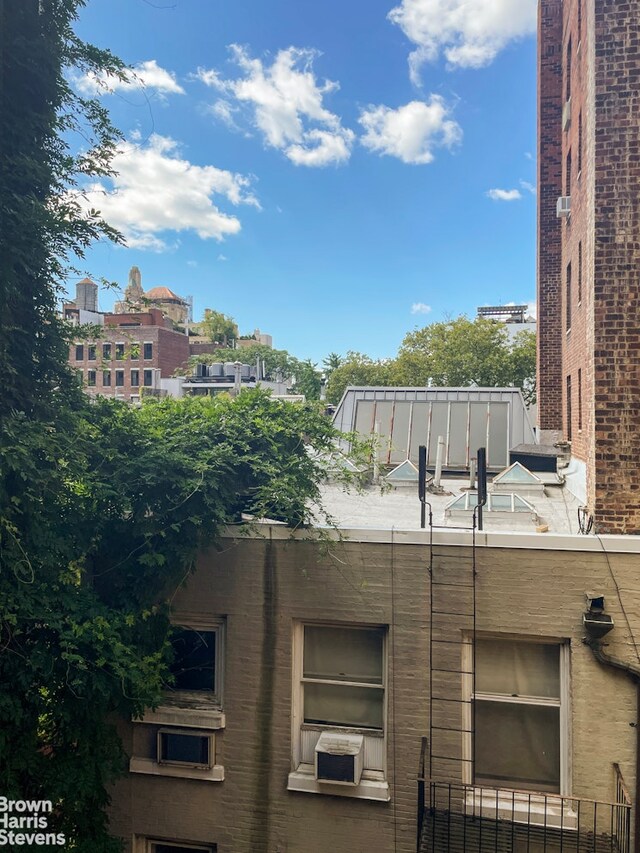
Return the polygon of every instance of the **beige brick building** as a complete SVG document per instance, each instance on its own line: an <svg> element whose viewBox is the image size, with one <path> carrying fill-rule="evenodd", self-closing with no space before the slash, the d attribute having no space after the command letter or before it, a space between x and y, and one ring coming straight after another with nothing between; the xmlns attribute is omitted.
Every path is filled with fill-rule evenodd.
<svg viewBox="0 0 640 853"><path fill-rule="evenodd" d="M172 622L194 632L209 650L215 674L207 690L175 690L159 710L123 728L132 773L114 789L111 828L136 853L183 853L187 850L232 853L412 853L418 849L418 827L422 824L421 850L590 849L588 839L602 840L602 850L629 850L630 812L621 782L633 793L636 783L636 687L628 675L599 663L584 642L585 592L603 594L615 627L607 638L607 653L638 667L640 544L628 537L589 537L501 533L478 534L475 549L469 532L372 530L347 531L348 540L321 545L267 525L249 538L226 538L222 548L202 555L193 578L172 597ZM363 741L362 764L356 785L315 780L314 748L322 732ZM504 684L487 687L482 678L506 678L515 661L524 685L515 698ZM451 837L456 816L464 815L466 844ZM476 726L465 723L475 696ZM526 681L541 677L547 686L527 688ZM474 639L479 661L468 667ZM475 609L470 609L475 566ZM470 685L468 671L478 671Z"/></svg>

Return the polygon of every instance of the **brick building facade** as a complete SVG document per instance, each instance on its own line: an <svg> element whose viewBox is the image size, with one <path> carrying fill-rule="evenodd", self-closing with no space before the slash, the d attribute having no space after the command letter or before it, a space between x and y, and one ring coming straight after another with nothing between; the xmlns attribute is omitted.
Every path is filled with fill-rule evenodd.
<svg viewBox="0 0 640 853"><path fill-rule="evenodd" d="M153 389L159 387L159 379L172 377L176 370L186 366L190 354L189 337L183 333L175 331L171 322L158 308L146 312L123 314L106 314L100 335L94 338L78 339L70 348L70 363L82 376L83 384L88 394L109 396L129 401L139 400L144 388Z"/></svg>
<svg viewBox="0 0 640 853"><path fill-rule="evenodd" d="M640 2L619 3L614 0L541 0L539 23L539 137L538 288L540 429L570 440L573 458L585 485L586 503L599 532L640 533L640 326L637 303L640 292L640 171L637 166L640 146L640 42L637 38ZM570 215L556 217L557 198L570 196Z"/></svg>

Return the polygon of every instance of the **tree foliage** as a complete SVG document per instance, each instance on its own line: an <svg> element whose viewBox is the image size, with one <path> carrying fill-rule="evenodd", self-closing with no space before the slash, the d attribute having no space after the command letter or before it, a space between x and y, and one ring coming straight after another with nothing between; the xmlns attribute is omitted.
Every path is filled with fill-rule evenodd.
<svg viewBox="0 0 640 853"><path fill-rule="evenodd" d="M507 325L487 318L470 319L463 317L430 324L407 334L395 359L375 361L359 353L350 352L339 366L332 370L327 383L327 401L337 403L348 385L464 387L474 384L483 387L517 386L521 388L528 404L535 403L536 338L534 332L522 331L510 339Z"/></svg>
<svg viewBox="0 0 640 853"><path fill-rule="evenodd" d="M79 853L110 853L121 846L108 836L105 812L110 784L127 766L113 720L132 717L157 703L169 675L167 595L187 578L198 550L214 540L222 526L246 513L274 518L295 526L308 522L326 459L335 454L333 428L312 406L292 407L254 391L235 398L150 401L137 410L112 400L87 401L67 364L68 331L55 314L56 299L69 267L98 236L117 237L96 212L83 213L81 182L107 173L118 136L98 102L79 97L67 83L74 72L124 74L122 64L109 53L79 42L71 27L84 0L0 0L0 162L1 245L0 266L0 792L10 798L49 799L55 804L50 829L67 833L67 847ZM66 142L81 135L89 147L76 155Z"/></svg>
<svg viewBox="0 0 640 853"><path fill-rule="evenodd" d="M215 310L207 308L204 312L204 318L198 325L198 329L200 334L207 337L213 342L222 344L226 347L238 338L238 327L233 318Z"/></svg>
<svg viewBox="0 0 640 853"><path fill-rule="evenodd" d="M338 404L347 386L375 386L380 385L385 386L395 384L392 375L392 367L393 363L389 360L374 360L359 352L349 351L343 361L330 372L326 387L326 398L329 403Z"/></svg>

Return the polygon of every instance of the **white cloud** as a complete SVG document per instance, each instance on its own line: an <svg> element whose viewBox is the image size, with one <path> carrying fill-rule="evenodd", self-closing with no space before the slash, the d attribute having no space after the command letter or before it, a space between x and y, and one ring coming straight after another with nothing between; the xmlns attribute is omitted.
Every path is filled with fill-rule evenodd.
<svg viewBox="0 0 640 853"><path fill-rule="evenodd" d="M407 164L426 164L433 160L433 147L451 147L462 139L462 131L458 123L449 118L451 110L440 95L431 95L428 101L413 101L394 110L383 105L373 106L362 112L359 121L366 131L361 140L362 144L373 151L397 157Z"/></svg>
<svg viewBox="0 0 640 853"><path fill-rule="evenodd" d="M238 107L244 108L253 127L261 132L267 145L280 150L295 164L316 167L342 163L349 159L355 135L351 130L342 126L340 118L324 106L324 97L339 89L338 83L328 80L318 81L313 70L313 62L319 56L315 50L291 48L280 50L270 65L260 59L253 59L244 47L231 45L232 57L242 74L234 79L225 79L215 70L199 68L195 77L224 96L212 108L214 114L228 125Z"/></svg>
<svg viewBox="0 0 640 853"><path fill-rule="evenodd" d="M391 10L388 16L391 21L399 26L416 47L409 60L412 80L418 84L420 68L424 62L436 60L442 52L450 66L478 68L489 64L510 41L535 33L537 20L537 0L401 0L400 4Z"/></svg>
<svg viewBox="0 0 640 853"><path fill-rule="evenodd" d="M224 262L228 260L228 258L222 253L217 256L217 260L221 262Z"/></svg>
<svg viewBox="0 0 640 853"><path fill-rule="evenodd" d="M518 189L512 189L508 190L495 188L487 191L486 195L494 201L512 201L521 199L522 195Z"/></svg>
<svg viewBox="0 0 640 853"><path fill-rule="evenodd" d="M104 219L123 233L130 247L161 251L168 248L163 236L168 232L194 231L200 238L221 240L240 231L241 225L237 217L221 212L214 201L214 197L221 197L235 206L243 204L260 208L259 202L250 190L250 178L211 166L198 166L179 156L177 143L172 139L154 134L144 148L127 141L121 144L113 160L114 176L109 187L97 182L86 188L82 202L84 207L99 210Z"/></svg>
<svg viewBox="0 0 640 853"><path fill-rule="evenodd" d="M81 77L76 78L75 82L81 92L88 95L110 94L119 91L125 91L137 89L154 90L161 95L172 94L185 94L185 90L178 84L174 73L160 67L155 60L148 60L140 63L132 69L126 72L126 79L119 79L113 75L88 73Z"/></svg>
<svg viewBox="0 0 640 853"><path fill-rule="evenodd" d="M431 312L431 306L421 302L417 302L412 304L411 309L411 314L427 314Z"/></svg>
<svg viewBox="0 0 640 853"><path fill-rule="evenodd" d="M527 181L521 179L520 182L521 187L533 195L537 195L537 189L535 185Z"/></svg>
<svg viewBox="0 0 640 853"><path fill-rule="evenodd" d="M194 260L189 260L185 263L187 263L187 265L194 268L198 267L198 262Z"/></svg>

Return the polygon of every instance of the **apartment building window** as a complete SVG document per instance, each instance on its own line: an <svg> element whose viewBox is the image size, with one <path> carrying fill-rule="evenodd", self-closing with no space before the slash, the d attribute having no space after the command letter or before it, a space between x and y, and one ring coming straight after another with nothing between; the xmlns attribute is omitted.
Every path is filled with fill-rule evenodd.
<svg viewBox="0 0 640 853"><path fill-rule="evenodd" d="M582 0L578 0L577 9L577 27L578 43L578 47L580 46L582 38Z"/></svg>
<svg viewBox="0 0 640 853"><path fill-rule="evenodd" d="M568 332L571 328L572 318L571 289L572 289L572 266L570 262L566 268L566 280L565 284L566 298L566 329Z"/></svg>
<svg viewBox="0 0 640 853"><path fill-rule="evenodd" d="M572 161L572 157L570 149L566 156L565 179L565 196L571 196Z"/></svg>
<svg viewBox="0 0 640 853"><path fill-rule="evenodd" d="M572 384L571 377L569 374L566 378L566 436L568 441L572 441Z"/></svg>
<svg viewBox="0 0 640 853"><path fill-rule="evenodd" d="M130 351L130 358L133 360L138 360L140 355L140 344L136 342L131 344Z"/></svg>
<svg viewBox="0 0 640 853"><path fill-rule="evenodd" d="M149 342L145 342L143 345L143 358L146 360L151 360L153 357L153 343Z"/></svg>
<svg viewBox="0 0 640 853"><path fill-rule="evenodd" d="M94 344L89 344L87 348L87 357L89 361L95 361L96 359L96 345Z"/></svg>
<svg viewBox="0 0 640 853"><path fill-rule="evenodd" d="M578 430L581 431L583 427L582 402L582 370L580 367L577 374L578 384Z"/></svg>
<svg viewBox="0 0 640 853"><path fill-rule="evenodd" d="M149 387L153 386L153 370L149 369L145 369L143 372L143 380L144 386Z"/></svg>
<svg viewBox="0 0 640 853"><path fill-rule="evenodd" d="M223 622L219 621L202 628L187 626L176 626L172 631L171 639L174 655L171 671L175 682L166 689L175 692L197 692L201 697L206 696L213 702L221 705L221 655Z"/></svg>
<svg viewBox="0 0 640 853"><path fill-rule="evenodd" d="M87 370L87 384L90 388L96 386L96 370Z"/></svg>
<svg viewBox="0 0 640 853"><path fill-rule="evenodd" d="M294 672L292 724L293 770L289 777L288 789L321 793L341 794L385 801L389 800L389 789L385 779L386 733L385 719L386 711L386 630L381 627L307 624L297 624L294 631ZM342 788L333 784L326 786L327 776L317 776L316 749L321 737L328 735L350 739L352 735L363 744L361 776L353 780L353 784Z"/></svg>
<svg viewBox="0 0 640 853"><path fill-rule="evenodd" d="M578 175L580 175L582 170L582 149L583 139L582 116L582 111L580 111L578 119L578 160L577 165L578 171Z"/></svg>
<svg viewBox="0 0 640 853"><path fill-rule="evenodd" d="M115 343L115 352L116 360L124 360L125 356L125 343Z"/></svg>
<svg viewBox="0 0 640 853"><path fill-rule="evenodd" d="M124 370L115 370L115 387L124 387Z"/></svg>
<svg viewBox="0 0 640 853"><path fill-rule="evenodd" d="M103 373L103 379L102 381L103 387L110 387L111 385L111 371L109 370L104 370Z"/></svg>
<svg viewBox="0 0 640 853"><path fill-rule="evenodd" d="M140 382L139 381L140 370L136 369L132 369L130 374L131 378L131 387L139 387Z"/></svg>
<svg viewBox="0 0 640 853"><path fill-rule="evenodd" d="M566 58L566 101L571 97L571 86L572 64L572 41L571 36L568 41L567 47Z"/></svg>
<svg viewBox="0 0 640 853"><path fill-rule="evenodd" d="M111 354L112 350L111 343L103 343L102 354L104 360L111 360Z"/></svg>
<svg viewBox="0 0 640 853"><path fill-rule="evenodd" d="M81 344L77 344L75 347L75 361L84 361L84 346Z"/></svg>
<svg viewBox="0 0 640 853"><path fill-rule="evenodd" d="M214 752L214 742L212 733L201 733L188 730L170 729L160 729L157 734L157 758L158 764L166 764L179 766L186 765L195 769L209 770L213 766Z"/></svg>
<svg viewBox="0 0 640 853"><path fill-rule="evenodd" d="M133 853L216 853L217 848L216 845L205 845L197 843L164 841L156 841L149 839L136 839Z"/></svg>
<svg viewBox="0 0 640 853"><path fill-rule="evenodd" d="M582 242L580 241L578 245L578 259L577 282L577 296L578 304L581 304L582 300L582 285L583 265L583 261Z"/></svg>
<svg viewBox="0 0 640 853"><path fill-rule="evenodd" d="M554 641L544 642L510 637L506 638L477 638L475 645L475 692L472 697L475 723L475 742L472 784L500 789L554 793L567 793L569 784L568 773L568 645Z"/></svg>

